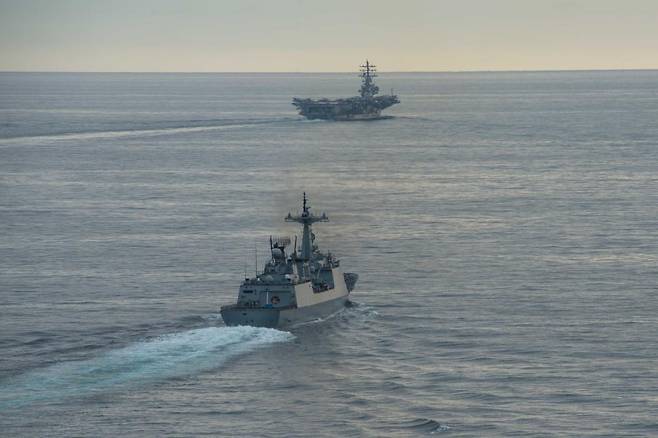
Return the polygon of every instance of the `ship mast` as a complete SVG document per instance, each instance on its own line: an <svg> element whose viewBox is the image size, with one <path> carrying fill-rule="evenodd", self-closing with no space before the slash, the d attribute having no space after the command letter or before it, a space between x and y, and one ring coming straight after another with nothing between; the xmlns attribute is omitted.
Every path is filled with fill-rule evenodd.
<svg viewBox="0 0 658 438"><path fill-rule="evenodd" d="M372 64L371 65L367 59L365 64L360 66L361 72L359 76L362 78L362 85L359 91L362 98L371 98L379 92L379 87L374 84L373 79L375 77L377 77L376 70L376 66Z"/></svg>
<svg viewBox="0 0 658 438"><path fill-rule="evenodd" d="M304 191L303 198L303 209L301 215L294 216L290 213L285 218L285 222L297 222L303 224L303 230L301 252L301 259L305 261L310 260L313 251L311 225L316 222L326 222L329 220L326 214L324 213L320 216L316 216L311 213L307 201L306 193Z"/></svg>

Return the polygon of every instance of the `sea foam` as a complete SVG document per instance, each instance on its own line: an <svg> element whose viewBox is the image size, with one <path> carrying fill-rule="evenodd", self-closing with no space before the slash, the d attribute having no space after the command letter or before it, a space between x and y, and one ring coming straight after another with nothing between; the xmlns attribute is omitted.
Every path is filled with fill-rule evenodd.
<svg viewBox="0 0 658 438"><path fill-rule="evenodd" d="M294 337L291 333L267 328L245 327L210 327L164 335L104 353L97 357L81 361L64 362L16 376L0 383L0 409L22 406L33 402L86 395L137 384L194 374L219 367L229 359L267 345L288 341Z"/></svg>

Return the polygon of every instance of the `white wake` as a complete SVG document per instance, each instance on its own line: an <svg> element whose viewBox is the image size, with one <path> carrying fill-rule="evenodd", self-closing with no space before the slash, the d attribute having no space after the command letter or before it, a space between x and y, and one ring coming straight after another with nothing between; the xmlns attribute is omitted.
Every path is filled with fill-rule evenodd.
<svg viewBox="0 0 658 438"><path fill-rule="evenodd" d="M0 138L0 145L33 144L67 141L112 139L126 137L148 137L175 134L226 130L253 126L253 124L239 123L237 124L210 126L178 127L151 129L119 130L117 131L103 131L42 135L21 137L5 138Z"/></svg>
<svg viewBox="0 0 658 438"><path fill-rule="evenodd" d="M217 368L229 359L267 345L291 340L294 336L290 333L273 329L250 327L209 327L160 336L146 341L136 343L123 348L107 352L95 358L82 361L64 362L38 370L31 371L0 383L0 409L15 407L41 400L47 400L73 396L84 396L96 392L157 380L194 374L203 371Z"/></svg>

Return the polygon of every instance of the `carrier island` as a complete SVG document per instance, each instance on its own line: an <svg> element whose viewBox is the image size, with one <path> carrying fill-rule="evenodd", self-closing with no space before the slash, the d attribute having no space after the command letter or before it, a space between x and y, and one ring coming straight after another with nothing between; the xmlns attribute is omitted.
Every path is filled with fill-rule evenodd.
<svg viewBox="0 0 658 438"><path fill-rule="evenodd" d="M306 322L326 317L340 310L348 303L349 295L358 280L358 275L353 273L343 273L338 259L330 252L322 253L315 242L315 235L312 231L312 224L329 221L325 213L319 216L312 213L304 192L302 212L294 215L290 213L285 218L285 222L297 222L303 226L301 248L297 248L297 238L290 252L291 240L288 238L270 238L271 259L266 263L263 271L252 278L245 278L239 287L237 303L221 307L221 316L227 326L247 325L273 328Z"/></svg>

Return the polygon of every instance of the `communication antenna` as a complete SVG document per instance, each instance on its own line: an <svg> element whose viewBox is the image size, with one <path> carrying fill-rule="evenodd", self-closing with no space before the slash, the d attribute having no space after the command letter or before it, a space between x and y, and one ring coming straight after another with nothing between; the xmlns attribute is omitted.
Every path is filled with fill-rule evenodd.
<svg viewBox="0 0 658 438"><path fill-rule="evenodd" d="M257 247L257 243L258 242L254 241L255 259L255 278L259 277L258 276L258 258Z"/></svg>

